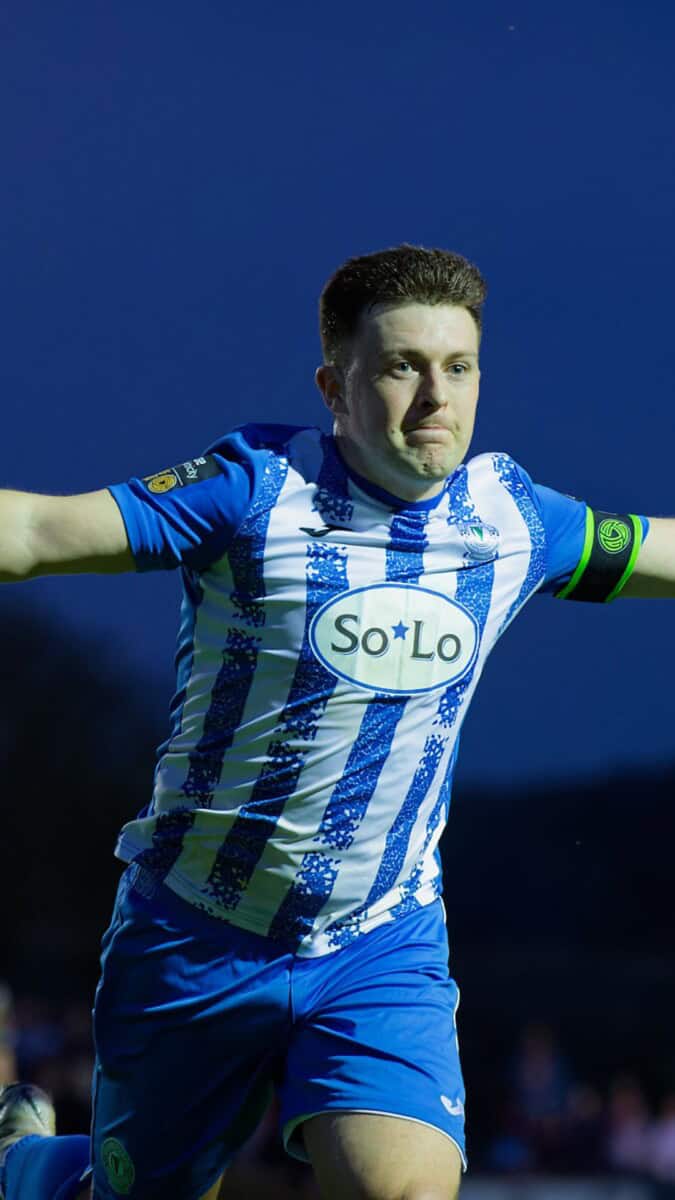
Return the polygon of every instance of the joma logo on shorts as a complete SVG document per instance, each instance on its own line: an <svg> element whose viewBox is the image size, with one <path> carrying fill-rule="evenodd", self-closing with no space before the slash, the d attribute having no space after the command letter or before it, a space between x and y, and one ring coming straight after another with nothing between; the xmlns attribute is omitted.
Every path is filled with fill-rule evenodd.
<svg viewBox="0 0 675 1200"><path fill-rule="evenodd" d="M361 688L391 694L413 694L447 686L463 677L473 667L478 649L478 626L472 614L461 605L440 593L424 587L387 583L350 590L332 599L316 613L309 630L310 645L317 658L334 674Z"/></svg>

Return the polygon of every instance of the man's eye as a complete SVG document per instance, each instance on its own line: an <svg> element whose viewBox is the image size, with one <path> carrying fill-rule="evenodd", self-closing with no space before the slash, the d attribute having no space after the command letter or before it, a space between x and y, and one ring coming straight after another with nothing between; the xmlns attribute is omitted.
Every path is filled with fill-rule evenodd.
<svg viewBox="0 0 675 1200"><path fill-rule="evenodd" d="M407 373L413 370L412 364L406 360L399 360L393 364L393 370L399 371L403 373Z"/></svg>
<svg viewBox="0 0 675 1200"><path fill-rule="evenodd" d="M459 377L467 373L468 369L469 369L467 364L456 362L457 363L452 363L450 369L452 374L453 373L458 377Z"/></svg>

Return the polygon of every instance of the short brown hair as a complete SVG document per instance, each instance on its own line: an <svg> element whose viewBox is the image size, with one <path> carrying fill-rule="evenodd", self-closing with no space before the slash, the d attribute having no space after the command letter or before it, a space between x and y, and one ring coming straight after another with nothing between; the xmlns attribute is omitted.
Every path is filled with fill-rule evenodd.
<svg viewBox="0 0 675 1200"><path fill-rule="evenodd" d="M362 312L378 303L402 304L412 302L431 304L449 303L464 306L471 314L481 334L481 309L487 293L486 283L477 268L460 254L440 249L430 249L405 243L396 247L349 259L334 273L323 288L319 302L320 334L325 362L342 364L348 343L355 333Z"/></svg>

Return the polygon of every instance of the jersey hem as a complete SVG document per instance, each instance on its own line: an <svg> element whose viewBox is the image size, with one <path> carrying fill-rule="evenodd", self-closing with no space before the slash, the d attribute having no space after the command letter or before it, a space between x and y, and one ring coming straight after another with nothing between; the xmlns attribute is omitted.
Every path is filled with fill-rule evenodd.
<svg viewBox="0 0 675 1200"><path fill-rule="evenodd" d="M193 887L191 882L173 867L161 880L162 884L197 911L233 927L262 938L275 945L284 948L284 940L271 937L269 931L271 918L264 924L248 919L244 921L235 919L238 910L233 910L233 915L224 915ZM401 895L395 895L390 906L375 913L363 924L359 931L347 944L351 945L354 941L387 924L392 924L410 913L406 912L388 917L401 902ZM446 913L437 875L425 883L410 899L416 900L419 908L425 908L440 899L445 927L447 928ZM137 861L146 851L147 847L135 846L125 838L119 840L114 853L115 857L127 865L144 866ZM312 952L303 952L301 943L289 951L296 957L307 959L328 957L346 947L340 945ZM318 929L312 938L317 943L323 940L326 930ZM339 920L348 929L351 914L347 913Z"/></svg>

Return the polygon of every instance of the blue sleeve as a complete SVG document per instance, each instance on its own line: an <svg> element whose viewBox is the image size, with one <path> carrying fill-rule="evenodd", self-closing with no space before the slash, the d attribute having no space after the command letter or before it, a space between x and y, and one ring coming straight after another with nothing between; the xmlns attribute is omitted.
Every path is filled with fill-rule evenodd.
<svg viewBox="0 0 675 1200"><path fill-rule="evenodd" d="M556 592L566 584L573 574L582 556L585 539L587 506L584 502L558 492L545 486L532 484L534 498L544 526L546 543L546 573L539 590L545 592Z"/></svg>
<svg viewBox="0 0 675 1200"><path fill-rule="evenodd" d="M544 527L546 547L546 572L539 591L556 593L568 583L575 571L583 555L586 532L586 513L588 505L584 502L542 485L534 484L527 474L520 468L521 475L532 496ZM647 536L649 525L648 518L641 516L643 538Z"/></svg>
<svg viewBox="0 0 675 1200"><path fill-rule="evenodd" d="M130 547L139 571L174 568L182 565L200 572L223 556L249 510L260 483L268 456L268 451L252 447L241 433L234 433L216 443L202 456L182 463L144 478L135 477L124 483L112 485L109 489L120 509L125 525Z"/></svg>

